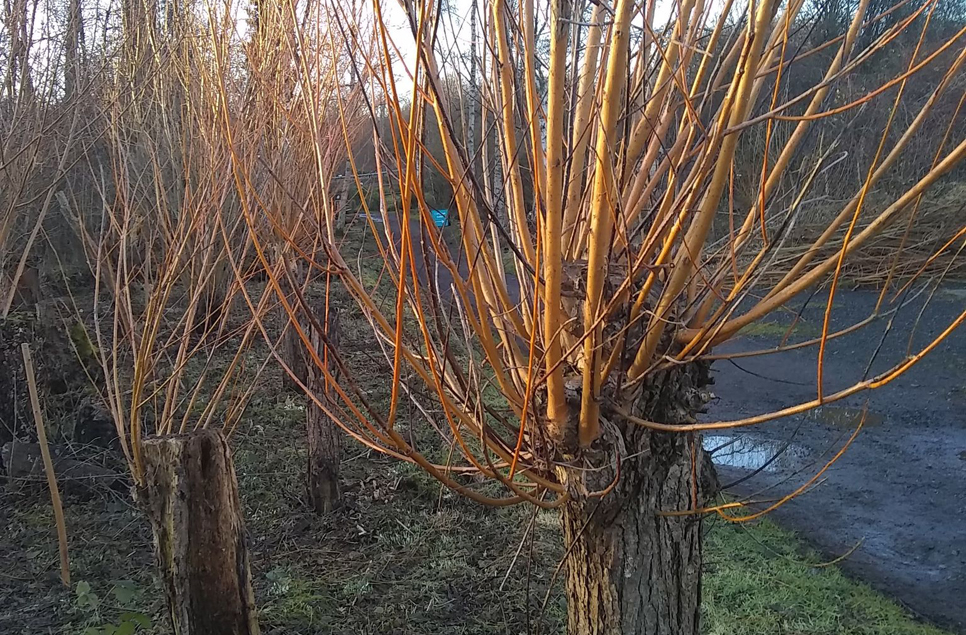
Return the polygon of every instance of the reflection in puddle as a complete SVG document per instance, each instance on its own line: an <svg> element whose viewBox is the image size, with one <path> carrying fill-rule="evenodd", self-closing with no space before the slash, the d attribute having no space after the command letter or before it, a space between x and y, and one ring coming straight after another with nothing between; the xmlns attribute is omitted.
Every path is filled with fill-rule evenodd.
<svg viewBox="0 0 966 635"><path fill-rule="evenodd" d="M822 406L806 412L806 417L812 420L834 426L854 428L858 425L863 415L863 408L838 407L832 406ZM880 424L884 419L883 415L872 411L867 411L865 414L864 426Z"/></svg>
<svg viewBox="0 0 966 635"><path fill-rule="evenodd" d="M715 435L705 436L703 442L704 449L711 454L712 460L715 465L751 470L760 470L771 473L797 468L807 458L808 452L804 447L793 443L786 446L785 441L773 440L744 434L735 436Z"/></svg>

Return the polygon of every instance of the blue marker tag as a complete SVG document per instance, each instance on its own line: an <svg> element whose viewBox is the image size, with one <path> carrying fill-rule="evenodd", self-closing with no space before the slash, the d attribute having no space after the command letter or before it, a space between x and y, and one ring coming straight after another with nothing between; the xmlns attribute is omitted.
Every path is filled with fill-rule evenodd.
<svg viewBox="0 0 966 635"><path fill-rule="evenodd" d="M449 215L447 209L437 209L435 210L431 210L431 214L433 218L435 225L439 227L449 226Z"/></svg>

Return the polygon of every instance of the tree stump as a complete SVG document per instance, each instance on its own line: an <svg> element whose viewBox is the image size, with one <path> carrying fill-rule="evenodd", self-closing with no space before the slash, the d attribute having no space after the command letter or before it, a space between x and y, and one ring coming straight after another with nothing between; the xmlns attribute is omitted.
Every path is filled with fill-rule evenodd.
<svg viewBox="0 0 966 635"><path fill-rule="evenodd" d="M137 492L138 501L150 520L154 534L157 558L165 590L174 633L178 635L255 635L259 633L242 515L236 478L228 444L221 432L205 430L189 434L151 438L142 444L144 479Z"/></svg>
<svg viewBox="0 0 966 635"><path fill-rule="evenodd" d="M339 467L341 456L341 433L338 427L320 407L310 400L306 412L308 447L307 489L310 506L319 514L328 513L341 505L341 495L339 483ZM336 372L331 353L326 355L325 339L335 348L339 338L339 315L337 307L330 305L326 322L324 307L318 313L326 330L325 337L313 325L307 325L310 340L320 359L327 364L332 373ZM314 395L325 403L331 403L332 393L330 382L326 381L324 373L312 361L307 366L308 386Z"/></svg>

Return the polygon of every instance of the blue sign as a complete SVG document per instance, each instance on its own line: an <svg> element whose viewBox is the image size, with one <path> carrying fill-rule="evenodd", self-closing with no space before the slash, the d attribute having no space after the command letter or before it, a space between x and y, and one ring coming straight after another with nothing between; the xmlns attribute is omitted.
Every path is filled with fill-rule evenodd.
<svg viewBox="0 0 966 635"><path fill-rule="evenodd" d="M430 210L435 224L438 227L450 226L449 212L448 209L436 209L434 210Z"/></svg>

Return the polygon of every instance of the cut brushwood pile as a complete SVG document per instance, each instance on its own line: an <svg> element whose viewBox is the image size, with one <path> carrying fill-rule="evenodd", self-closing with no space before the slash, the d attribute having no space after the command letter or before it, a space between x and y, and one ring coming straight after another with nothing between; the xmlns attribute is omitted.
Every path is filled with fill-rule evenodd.
<svg viewBox="0 0 966 635"><path fill-rule="evenodd" d="M902 217L858 248L854 254L843 262L842 277L855 286L879 287L889 281L901 284L912 278L941 279L948 281L966 281L966 259L961 258L966 239L962 232L963 220L966 216L966 201L959 188L952 188L948 193L922 202L917 209L909 209ZM824 222L811 222L793 230L778 250L773 263L762 276L759 285L772 285L783 277L828 227ZM814 252L817 261L838 255L849 227L841 226L827 243ZM853 231L854 235L867 227L874 214L859 218Z"/></svg>

